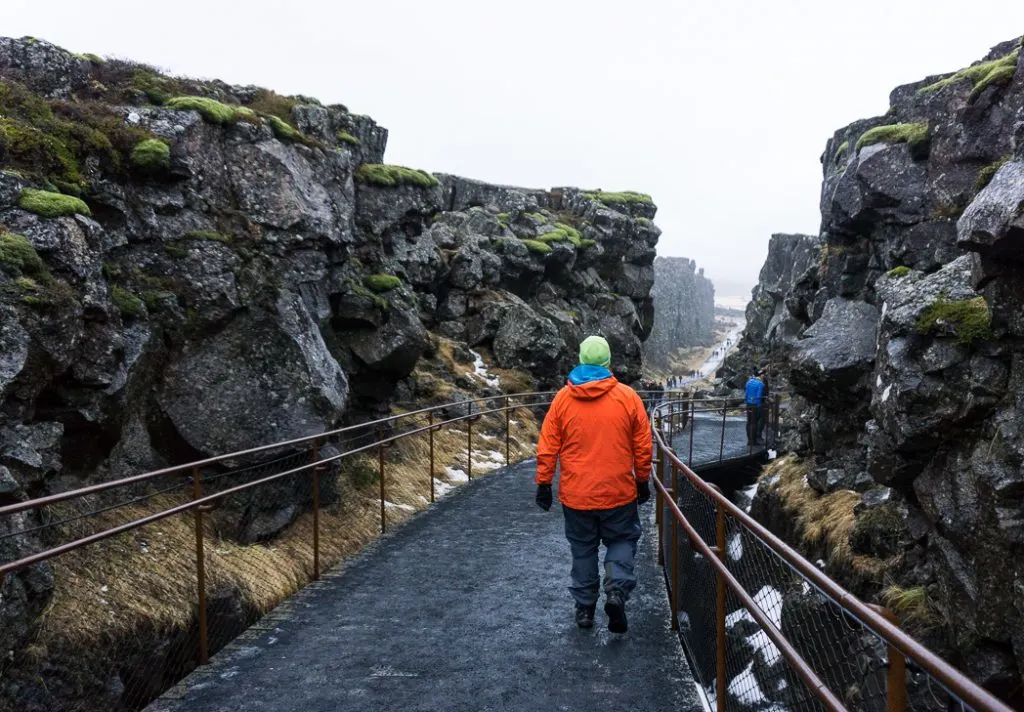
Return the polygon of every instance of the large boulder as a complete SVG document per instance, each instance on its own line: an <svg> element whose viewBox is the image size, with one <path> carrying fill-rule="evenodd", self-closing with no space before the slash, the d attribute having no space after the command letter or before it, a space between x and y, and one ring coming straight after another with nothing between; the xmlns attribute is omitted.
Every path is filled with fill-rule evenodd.
<svg viewBox="0 0 1024 712"><path fill-rule="evenodd" d="M879 314L875 307L866 303L837 297L827 301L822 317L803 333L803 337L793 347L791 377L794 389L817 400L830 399L840 402L847 399L871 369L875 356L875 345Z"/></svg>

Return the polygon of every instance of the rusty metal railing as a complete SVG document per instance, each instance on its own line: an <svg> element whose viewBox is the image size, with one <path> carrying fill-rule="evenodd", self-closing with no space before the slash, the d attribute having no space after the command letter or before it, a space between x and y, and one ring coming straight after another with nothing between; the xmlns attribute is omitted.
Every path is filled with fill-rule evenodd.
<svg viewBox="0 0 1024 712"><path fill-rule="evenodd" d="M680 410L690 410L690 420L699 404L692 403L662 403L652 408L656 470L653 480L656 489L659 556L669 588L673 630L679 631L699 684L718 712L733 710L863 710L874 712L973 710L980 712L1007 712L1011 709L899 628L892 613L857 599L699 476L676 454L667 421L680 418ZM771 417L777 423L777 404Z"/></svg>

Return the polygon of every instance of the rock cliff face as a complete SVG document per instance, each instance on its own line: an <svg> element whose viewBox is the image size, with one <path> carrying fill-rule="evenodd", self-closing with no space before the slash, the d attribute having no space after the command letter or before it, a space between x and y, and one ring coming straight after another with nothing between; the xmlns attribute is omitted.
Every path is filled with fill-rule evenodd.
<svg viewBox="0 0 1024 712"><path fill-rule="evenodd" d="M673 257L659 257L654 261L655 281L651 294L654 301L655 316L653 329L644 346L645 359L651 367L663 369L669 366L669 357L676 349L697 346L709 346L713 343L715 319L714 310L714 285L690 259Z"/></svg>
<svg viewBox="0 0 1024 712"><path fill-rule="evenodd" d="M750 318L746 342L771 345L793 392L789 444L803 459L808 485L824 495L850 489L863 493L847 542L854 556L887 562L870 577L833 558L829 569L863 595L885 599L934 646L978 680L1019 706L1024 654L1024 350L1024 68L1018 39L996 46L982 62L955 74L935 77L893 90L887 116L857 122L837 132L825 149L820 259L806 253L807 268L771 307L779 319ZM770 283L777 268L767 265L761 279Z"/></svg>
<svg viewBox="0 0 1024 712"><path fill-rule="evenodd" d="M641 343L652 328L656 209L647 196L563 188L548 191L496 186L382 164L388 133L368 118L303 97L282 97L264 89L166 77L141 64L72 55L43 41L0 39L0 478L0 505L96 479L318 432L386 409L393 400L424 402L460 396L418 370L445 340L482 351L494 366L523 372L526 388L556 386L574 362L578 342L589 333L602 333L612 344L615 373L628 383L641 376ZM53 578L44 566L4 579L0 607L0 650L15 648L33 615L43 609ZM13 560L31 541L0 537L0 559ZM0 535L30 522L0 522Z"/></svg>

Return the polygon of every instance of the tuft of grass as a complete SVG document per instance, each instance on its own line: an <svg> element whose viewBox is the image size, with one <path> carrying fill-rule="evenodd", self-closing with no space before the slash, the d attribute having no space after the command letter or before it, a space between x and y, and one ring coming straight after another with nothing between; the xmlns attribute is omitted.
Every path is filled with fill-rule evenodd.
<svg viewBox="0 0 1024 712"><path fill-rule="evenodd" d="M806 477L812 469L812 463L808 460L803 460L794 455L787 455L777 459L765 467L760 479L764 488L767 478L778 476L771 488L779 498L785 512L794 519L798 535L806 547L822 548L829 564L841 567L849 567L860 574L872 578L881 574L885 567L885 562L870 557L854 554L849 540L856 523L854 508L861 500L861 496L850 489L821 495L807 484Z"/></svg>
<svg viewBox="0 0 1024 712"><path fill-rule="evenodd" d="M390 187L404 185L411 185L426 188L437 186L439 182L433 175L425 171L401 166L382 164L361 164L354 174L355 180L365 183Z"/></svg>
<svg viewBox="0 0 1024 712"><path fill-rule="evenodd" d="M1012 158L1012 155L1007 155L980 170L976 178L975 185L975 189L979 192L989 185L991 181L1000 168Z"/></svg>
<svg viewBox="0 0 1024 712"><path fill-rule="evenodd" d="M552 253L553 249L550 245L545 242L534 240L525 239L521 241L528 249L532 253L544 255Z"/></svg>
<svg viewBox="0 0 1024 712"><path fill-rule="evenodd" d="M368 276L364 279L364 285L375 293L382 293L400 287L402 283L399 278L388 274L381 273Z"/></svg>
<svg viewBox="0 0 1024 712"><path fill-rule="evenodd" d="M266 116L274 116L289 124L292 119L292 109L300 103L297 99L280 95L268 89L258 89L253 100L248 106L255 113Z"/></svg>
<svg viewBox="0 0 1024 712"><path fill-rule="evenodd" d="M45 268L42 260L29 240L23 236L10 233L0 233L0 267L16 276L21 274L36 275L43 273Z"/></svg>
<svg viewBox="0 0 1024 712"><path fill-rule="evenodd" d="M163 105L170 109L185 111L192 110L198 112L204 120L211 124L222 125L231 124L238 120L239 112L236 108L210 98L195 96L180 96L167 99Z"/></svg>
<svg viewBox="0 0 1024 712"><path fill-rule="evenodd" d="M18 206L22 209L45 218L54 218L79 214L91 217L91 211L84 201L76 197L48 191L32 189L24 189L18 199Z"/></svg>
<svg viewBox="0 0 1024 712"><path fill-rule="evenodd" d="M284 120L274 115L266 115L265 117L273 132L274 136L280 140L285 141L292 142L300 140L302 135L299 131Z"/></svg>
<svg viewBox="0 0 1024 712"><path fill-rule="evenodd" d="M973 85L971 97L975 98L984 88L994 83L1006 81L1013 77L1020 52L1019 48L1004 57L986 62L982 62L963 69L950 76L917 90L919 94L929 94L937 92L962 81L970 81Z"/></svg>
<svg viewBox="0 0 1024 712"><path fill-rule="evenodd" d="M882 591L881 596L882 600L898 617L903 624L911 623L926 626L934 621L934 616L931 609L927 592L923 586L908 588L903 588L896 585L890 585Z"/></svg>
<svg viewBox="0 0 1024 712"><path fill-rule="evenodd" d="M135 317L143 315L146 311L144 302L140 298L128 291L118 285L114 285L111 289L111 297L114 304L122 314Z"/></svg>
<svg viewBox="0 0 1024 712"><path fill-rule="evenodd" d="M906 276L911 270L911 268L907 266L898 266L893 268L887 272L888 276L896 278L900 278Z"/></svg>
<svg viewBox="0 0 1024 712"><path fill-rule="evenodd" d="M991 327L991 315L984 297L979 296L968 300L953 300L941 297L927 307L918 319L916 329L919 334L928 334L938 327L951 326L957 335L956 344L967 348L977 341L991 340L994 336Z"/></svg>
<svg viewBox="0 0 1024 712"><path fill-rule="evenodd" d="M154 172L167 169L170 164L170 147L164 142L158 139L146 139L137 144L131 154L131 162L134 167L144 171Z"/></svg>
<svg viewBox="0 0 1024 712"><path fill-rule="evenodd" d="M641 204L653 204L653 200L650 195L631 191L617 192L609 192L597 190L583 193L584 197L607 205L640 203Z"/></svg>
<svg viewBox="0 0 1024 712"><path fill-rule="evenodd" d="M214 241L224 243L230 243L232 240L232 236L208 230L190 230L183 235L184 239L206 241Z"/></svg>
<svg viewBox="0 0 1024 712"><path fill-rule="evenodd" d="M99 66L105 64L105 60L97 55L92 53L82 53L73 55L77 59L90 62L92 64Z"/></svg>
<svg viewBox="0 0 1024 712"><path fill-rule="evenodd" d="M919 123L902 123L879 126L868 130L859 138L856 144L856 150L858 151L867 146L879 143L898 143L905 142L913 148L928 140L929 128L926 122Z"/></svg>
<svg viewBox="0 0 1024 712"><path fill-rule="evenodd" d="M336 137L338 141L351 145L360 145L360 139L347 132L342 130L337 132Z"/></svg>

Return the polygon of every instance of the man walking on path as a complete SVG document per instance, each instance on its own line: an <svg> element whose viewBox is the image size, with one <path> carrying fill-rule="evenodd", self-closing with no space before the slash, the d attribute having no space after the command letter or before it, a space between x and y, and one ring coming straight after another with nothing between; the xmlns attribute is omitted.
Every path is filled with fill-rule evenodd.
<svg viewBox="0 0 1024 712"><path fill-rule="evenodd" d="M762 422L761 415L765 390L765 385L759 372L749 378L745 388L745 399L747 415L747 423L746 430L748 447L760 445Z"/></svg>
<svg viewBox="0 0 1024 712"><path fill-rule="evenodd" d="M536 503L546 511L550 510L556 463L561 463L559 496L565 520L565 531L573 557L570 592L575 601L575 621L580 628L592 628L599 591L599 544L605 543L604 575L605 607L610 632L623 633L628 629L625 604L636 584L634 561L638 541L642 532L637 506L649 500L652 451L650 424L641 398L631 388L618 382L609 370L611 355L606 339L591 335L580 344L579 364L569 375L567 385L556 395L543 424L537 450Z"/></svg>

